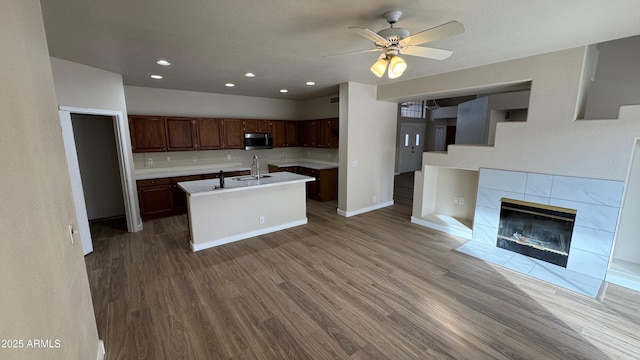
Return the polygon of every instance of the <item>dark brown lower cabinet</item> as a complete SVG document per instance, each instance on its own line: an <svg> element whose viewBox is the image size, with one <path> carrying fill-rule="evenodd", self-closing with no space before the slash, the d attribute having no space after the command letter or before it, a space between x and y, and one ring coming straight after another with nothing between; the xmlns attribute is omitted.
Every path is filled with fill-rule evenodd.
<svg viewBox="0 0 640 360"><path fill-rule="evenodd" d="M138 180L137 182L139 203L141 215L143 219L166 216L173 214L173 190L170 178L158 179Z"/></svg>
<svg viewBox="0 0 640 360"><path fill-rule="evenodd" d="M315 181L307 182L307 197L321 202L335 200L338 198L338 175L337 168L317 170L300 166L280 167L272 165L269 165L269 172L287 171L315 178Z"/></svg>
<svg viewBox="0 0 640 360"><path fill-rule="evenodd" d="M143 220L174 215L187 213L187 196L185 192L178 187L177 183L187 181L206 179L214 179L219 177L219 173L212 173L210 174L195 175L150 179L137 181L138 195L141 216ZM234 176L249 175L250 171L240 171L224 172L225 176L231 177Z"/></svg>

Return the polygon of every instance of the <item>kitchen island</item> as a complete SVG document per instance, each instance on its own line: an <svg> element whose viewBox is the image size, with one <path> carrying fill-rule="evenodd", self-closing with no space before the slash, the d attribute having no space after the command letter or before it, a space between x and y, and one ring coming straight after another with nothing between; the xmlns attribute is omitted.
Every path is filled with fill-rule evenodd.
<svg viewBox="0 0 640 360"><path fill-rule="evenodd" d="M238 176L224 179L224 188L220 188L220 179L190 181L177 183L179 187L187 193L187 199L190 231L191 237L190 243L192 251L197 251L252 237L292 227L306 224L306 183L315 179L307 176L286 172L262 174L259 180L251 176Z"/></svg>

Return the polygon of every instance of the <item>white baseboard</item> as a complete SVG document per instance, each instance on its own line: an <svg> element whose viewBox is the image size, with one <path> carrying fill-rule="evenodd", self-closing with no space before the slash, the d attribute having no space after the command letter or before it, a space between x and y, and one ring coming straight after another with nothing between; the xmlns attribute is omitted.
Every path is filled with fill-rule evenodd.
<svg viewBox="0 0 640 360"><path fill-rule="evenodd" d="M472 238L472 232L468 230L464 230L455 228L429 221L424 219L418 218L411 216L411 222L422 226L426 227L452 235L460 237L464 239L471 240Z"/></svg>
<svg viewBox="0 0 640 360"><path fill-rule="evenodd" d="M191 248L194 252L210 248L245 239L269 233L282 230L293 227L307 224L309 219L305 217L303 220L296 221L284 224L261 229L257 230L234 235L220 239L208 241L203 243L195 244L192 242L190 242Z"/></svg>
<svg viewBox="0 0 640 360"><path fill-rule="evenodd" d="M640 276L638 276L615 270L609 269L606 274L605 280L612 284L618 285L624 287L637 291L640 291Z"/></svg>
<svg viewBox="0 0 640 360"><path fill-rule="evenodd" d="M96 359L99 360L104 360L105 354L105 349L103 340L99 340L98 345L98 350Z"/></svg>
<svg viewBox="0 0 640 360"><path fill-rule="evenodd" d="M337 214L345 217L349 217L376 210L386 207L394 205L394 201L393 200L386 202L382 203L372 206L360 209L353 211L347 211L349 212L339 209L337 209Z"/></svg>

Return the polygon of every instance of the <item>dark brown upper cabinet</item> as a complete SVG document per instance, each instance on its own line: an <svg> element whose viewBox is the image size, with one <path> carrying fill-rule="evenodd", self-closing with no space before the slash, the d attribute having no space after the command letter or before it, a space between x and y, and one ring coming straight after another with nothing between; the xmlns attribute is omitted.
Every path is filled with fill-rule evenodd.
<svg viewBox="0 0 640 360"><path fill-rule="evenodd" d="M214 150L223 148L223 144L222 123L221 119L209 118L195 118L196 130L196 145L198 150Z"/></svg>
<svg viewBox="0 0 640 360"><path fill-rule="evenodd" d="M165 122L163 117L159 116L153 116L131 115L129 119L130 132L133 152L151 152L166 151L166 145Z"/></svg>
<svg viewBox="0 0 640 360"><path fill-rule="evenodd" d="M272 120L262 120L248 119L244 121L244 132L249 133L271 133L272 129Z"/></svg>
<svg viewBox="0 0 640 360"><path fill-rule="evenodd" d="M223 145L224 149L240 149L244 148L244 121L240 119L222 119L223 139Z"/></svg>
<svg viewBox="0 0 640 360"><path fill-rule="evenodd" d="M166 136L167 148L168 151L177 151L196 150L196 132L194 126L194 121L192 118L180 117L165 117Z"/></svg>

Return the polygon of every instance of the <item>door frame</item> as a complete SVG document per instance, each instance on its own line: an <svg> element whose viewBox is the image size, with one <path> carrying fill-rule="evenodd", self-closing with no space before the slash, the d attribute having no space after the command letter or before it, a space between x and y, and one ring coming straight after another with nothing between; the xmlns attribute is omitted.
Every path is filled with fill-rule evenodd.
<svg viewBox="0 0 640 360"><path fill-rule="evenodd" d="M106 110L59 106L59 115L63 132L65 150L70 151L67 157L72 159L69 165L69 173L74 194L74 200L79 223L78 225L83 245L86 238L91 245L90 233L88 231L88 222L84 197L77 159L77 154L71 121L71 114L96 115L108 116L113 118L115 138L118 160L127 227L129 232L142 231L142 224L138 210L133 161L128 134L128 124L122 112ZM76 156L73 161L72 154ZM83 237L83 227L85 228ZM79 190L79 194L75 194Z"/></svg>

